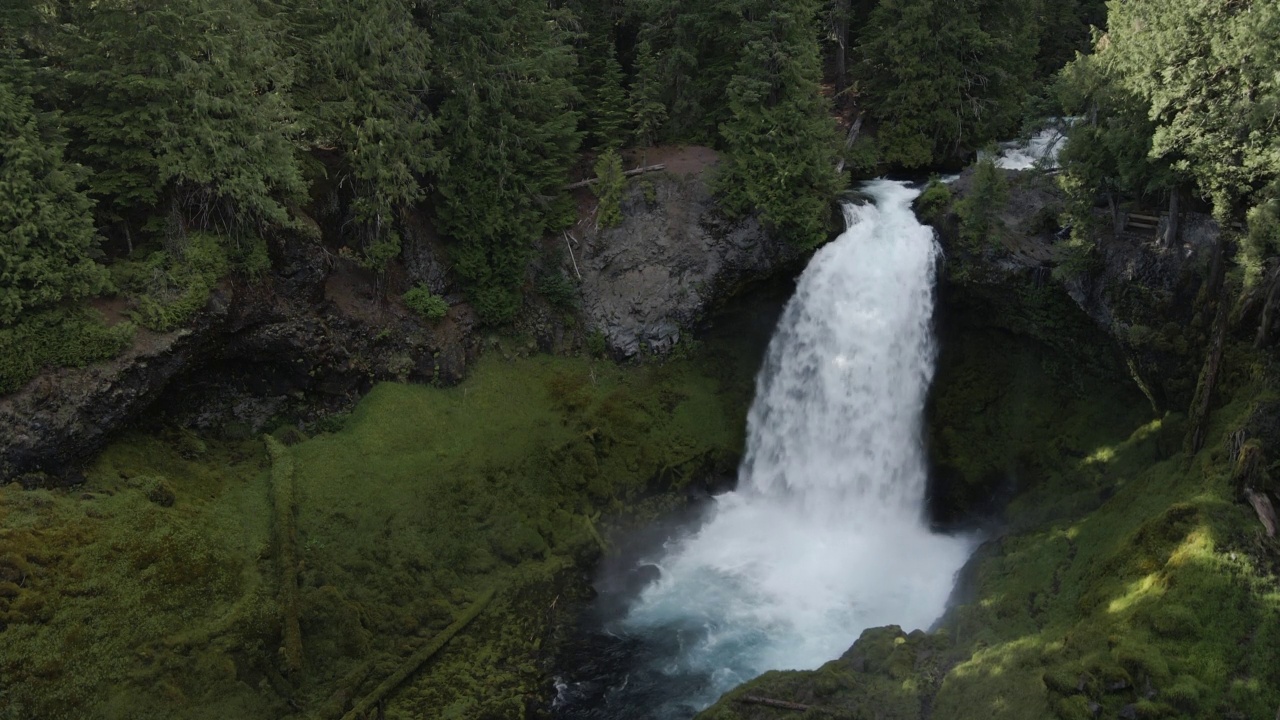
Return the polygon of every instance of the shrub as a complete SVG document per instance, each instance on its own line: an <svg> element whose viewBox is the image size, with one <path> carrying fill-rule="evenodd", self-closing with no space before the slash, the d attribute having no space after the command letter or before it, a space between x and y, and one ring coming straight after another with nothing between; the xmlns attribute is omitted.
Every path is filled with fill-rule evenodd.
<svg viewBox="0 0 1280 720"><path fill-rule="evenodd" d="M425 284L419 284L404 294L402 298L408 308L426 320L438 320L446 315L449 307L447 302L440 296L431 292Z"/></svg>
<svg viewBox="0 0 1280 720"><path fill-rule="evenodd" d="M229 271L230 263L219 237L208 233L192 233L177 252L159 251L144 259L140 274L137 267L122 272L122 276L129 277L134 286L128 289L142 292L137 298L133 317L138 323L156 332L167 332L187 324L206 304L212 291L220 279Z"/></svg>
<svg viewBox="0 0 1280 720"><path fill-rule="evenodd" d="M96 313L88 310L67 311L58 309L46 311L23 318L18 323L0 328L0 393L9 393L19 388L45 367L79 367L115 357L132 342L135 327L127 322L109 328Z"/></svg>
<svg viewBox="0 0 1280 720"><path fill-rule="evenodd" d="M929 182L915 202L915 212L926 222L936 225L940 223L951 204L951 193L949 187L943 183L935 175Z"/></svg>
<svg viewBox="0 0 1280 720"><path fill-rule="evenodd" d="M1008 185L995 163L995 153L989 152L976 166L971 190L963 199L956 203L955 210L960 219L960 237L970 249L980 249L982 243L986 242L1001 230L1001 222L998 216L1001 207L1008 198Z"/></svg>
<svg viewBox="0 0 1280 720"><path fill-rule="evenodd" d="M620 205L625 183L621 158L615 150L610 149L601 154L594 167L598 182L591 188L599 199L599 208L598 221L601 227L613 227L622 223L622 217Z"/></svg>
<svg viewBox="0 0 1280 720"><path fill-rule="evenodd" d="M537 286L538 293L544 297L551 305L563 308L569 308L574 306L578 299L578 291L576 285L562 273L556 272L542 276L539 280Z"/></svg>

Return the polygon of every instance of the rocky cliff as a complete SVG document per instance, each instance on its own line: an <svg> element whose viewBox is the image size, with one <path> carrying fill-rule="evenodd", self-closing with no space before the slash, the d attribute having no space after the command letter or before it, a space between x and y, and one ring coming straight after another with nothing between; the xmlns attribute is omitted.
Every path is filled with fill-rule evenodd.
<svg viewBox="0 0 1280 720"><path fill-rule="evenodd" d="M736 222L722 217L702 174L658 173L631 182L622 203L623 222L617 227L590 231L583 236L576 263L581 275L582 311L588 327L602 333L614 355L630 357L644 351L664 353L702 321L713 307L751 281L761 279L802 259L802 254L785 240L765 231L753 217Z"/></svg>

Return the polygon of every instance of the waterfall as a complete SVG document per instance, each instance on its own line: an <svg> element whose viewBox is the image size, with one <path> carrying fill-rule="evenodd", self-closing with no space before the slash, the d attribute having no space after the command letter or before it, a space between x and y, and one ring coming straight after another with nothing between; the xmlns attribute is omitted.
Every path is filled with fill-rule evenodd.
<svg viewBox="0 0 1280 720"><path fill-rule="evenodd" d="M931 332L937 247L931 229L918 223L909 205L918 192L898 182L874 181L862 188L876 202L845 207L848 230L813 256L783 314L758 377L756 397L749 416L748 444L736 491L718 497L708 519L694 534L672 542L653 562L662 572L608 631L649 643L642 664L612 695L605 718L687 718L732 687L770 669L809 669L840 656L865 628L895 623L908 629L928 627L941 615L956 573L973 549L969 540L931 534L923 517L927 473L921 438L921 418L936 355Z"/></svg>

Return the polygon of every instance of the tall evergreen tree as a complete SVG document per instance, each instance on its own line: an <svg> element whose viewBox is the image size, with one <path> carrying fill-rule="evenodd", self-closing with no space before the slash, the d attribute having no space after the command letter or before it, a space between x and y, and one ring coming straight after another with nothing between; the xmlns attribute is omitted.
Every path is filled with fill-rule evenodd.
<svg viewBox="0 0 1280 720"><path fill-rule="evenodd" d="M92 219L93 204L79 188L86 174L83 168L63 160L63 141L50 123L38 117L29 96L0 79L0 193L5 198L0 204L0 325L13 323L25 312L68 299L82 298L99 290L105 280L105 270L92 259L98 241Z"/></svg>
<svg viewBox="0 0 1280 720"><path fill-rule="evenodd" d="M649 42L643 40L637 48L636 59L636 76L631 87L631 112L635 133L635 140L640 147L647 148L654 145L668 116L667 109L661 98L662 86L657 59Z"/></svg>
<svg viewBox="0 0 1280 720"><path fill-rule="evenodd" d="M720 125L728 118L729 110L724 100L725 91L735 72L742 48L743 0L632 0L631 9L640 24L640 41L649 43L659 69L658 74L667 81L665 91L661 96L669 114L666 128L671 137L685 141L714 142Z"/></svg>
<svg viewBox="0 0 1280 720"><path fill-rule="evenodd" d="M1175 168L1194 177L1202 191L1213 200L1219 216L1231 216L1258 201L1260 192L1270 193L1280 175L1280 94L1280 7L1268 0L1240 0L1232 2L1193 0L1168 0L1164 2L1110 2L1109 32L1099 47L1098 59L1109 67L1118 84L1147 103L1149 116L1155 125L1151 155L1173 161Z"/></svg>
<svg viewBox="0 0 1280 720"><path fill-rule="evenodd" d="M295 95L307 127L304 135L312 146L336 149L342 155L336 185L352 189L348 222L343 226L363 253L364 263L378 270L400 250L398 222L402 209L424 197L423 177L432 166L435 126L426 106L426 97L433 72L430 42L426 31L414 20L412 0L310 0L298 3L290 18L304 32L302 73Z"/></svg>
<svg viewBox="0 0 1280 720"><path fill-rule="evenodd" d="M439 228L455 242L452 254L457 272L468 282L472 298L483 319L493 322L508 321L520 307L523 278L532 244L555 220L568 170L578 149L577 114L570 109L577 96L571 78L575 65L568 27L570 17L534 0L442 0L431 7L429 20L440 55L443 100L435 113L441 129L439 150L445 162L435 179L436 201L434 205Z"/></svg>
<svg viewBox="0 0 1280 720"><path fill-rule="evenodd" d="M181 222L228 230L261 223L284 224L291 222L285 204L305 191L293 145L295 116L286 93L292 78L276 40L279 33L250 0L72 0L73 32L65 62L71 106L67 111L75 156L96 170L89 188L117 215L176 215Z"/></svg>
<svg viewBox="0 0 1280 720"><path fill-rule="evenodd" d="M882 0L872 14L859 47L860 60L857 72L870 115L878 124L881 160L906 167L919 167L974 151L999 136L1011 133L1017 128L1023 100L1030 84L1037 49L1034 3L1017 0Z"/></svg>
<svg viewBox="0 0 1280 720"><path fill-rule="evenodd" d="M816 23L819 6L817 0L800 0L783 7L762 0L747 9L744 31L748 39L727 92L731 116L720 128L726 151L716 184L730 212L760 211L762 219L800 246L812 247L825 240L828 205L842 183L835 171L836 132L827 101L820 95L820 56Z"/></svg>

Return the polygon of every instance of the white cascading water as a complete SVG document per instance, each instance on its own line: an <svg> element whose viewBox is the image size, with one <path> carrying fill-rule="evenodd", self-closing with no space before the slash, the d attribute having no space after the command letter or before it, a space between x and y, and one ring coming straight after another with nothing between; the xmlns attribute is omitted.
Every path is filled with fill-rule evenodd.
<svg viewBox="0 0 1280 720"><path fill-rule="evenodd" d="M617 628L629 635L679 637L679 653L661 661L663 674L711 678L700 691L646 717L685 717L735 685L771 669L808 669L840 656L865 628L897 623L907 629L926 628L942 614L956 574L971 552L973 540L932 534L923 519L927 471L921 440L922 412L936 357L931 330L937 248L931 229L918 223L909 205L918 192L901 183L881 180L863 186L875 203L845 208L849 229L813 257L779 323L757 382L757 395L749 416L748 446L736 491L719 497L707 522L694 534L671 545L657 561L662 576L644 591Z"/></svg>

